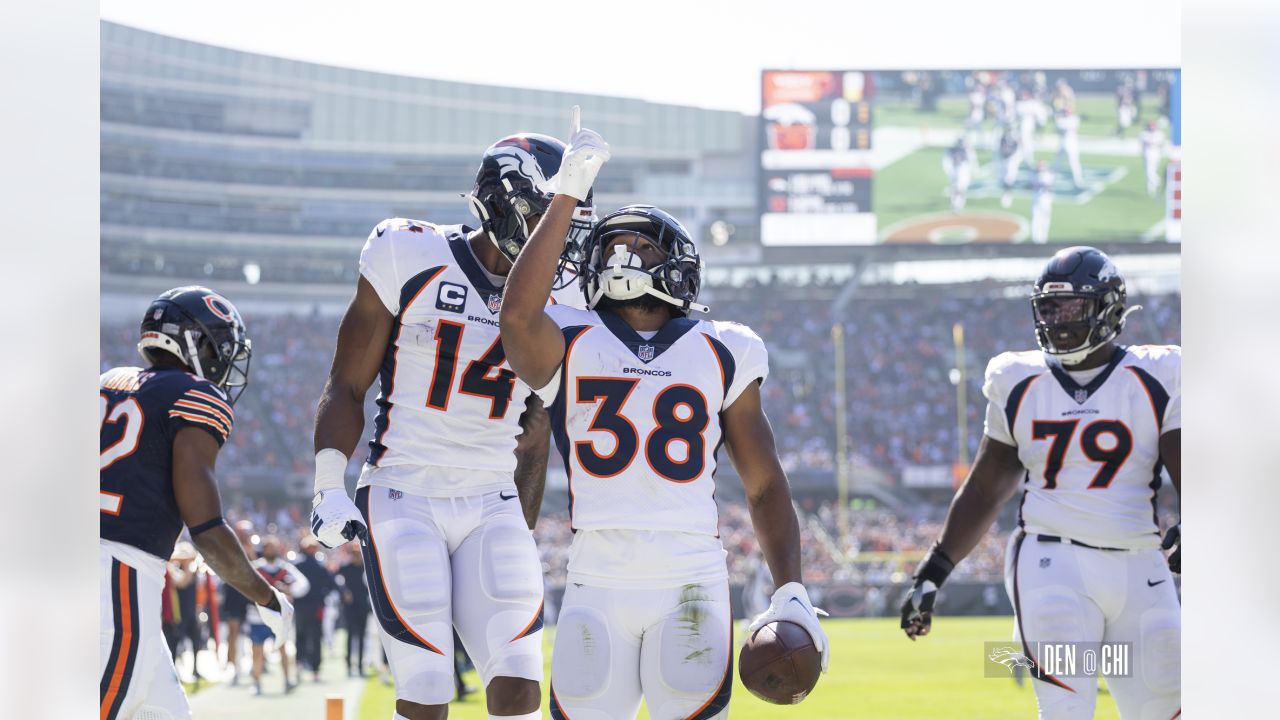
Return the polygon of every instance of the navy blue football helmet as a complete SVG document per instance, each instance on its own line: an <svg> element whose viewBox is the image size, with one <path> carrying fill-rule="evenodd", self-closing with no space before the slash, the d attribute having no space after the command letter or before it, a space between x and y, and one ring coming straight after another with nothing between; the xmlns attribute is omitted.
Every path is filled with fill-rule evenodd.
<svg viewBox="0 0 1280 720"><path fill-rule="evenodd" d="M231 404L242 394L248 383L251 346L244 323L237 309L223 296L207 288L199 286L186 286L172 289L160 295L148 307L141 324L138 351L149 364L155 364L164 352L178 358L192 373L215 384L226 393Z"/></svg>
<svg viewBox="0 0 1280 720"><path fill-rule="evenodd" d="M552 136L533 133L519 133L499 140L484 152L472 192L466 196L472 213L481 222L481 228L502 254L513 263L530 236L529 221L546 213L554 194L549 190L548 181L558 173L566 145ZM593 225L595 217L592 192L579 205L571 225L569 242L575 252ZM567 243L566 256L571 251ZM567 261L562 259L562 269Z"/></svg>
<svg viewBox="0 0 1280 720"><path fill-rule="evenodd" d="M604 297L625 302L648 294L673 305L678 315L687 316L691 310L707 313L709 308L696 302L700 289L703 263L688 232L678 220L665 211L650 205L637 204L625 206L601 218L583 245L579 281L589 308L594 308ZM610 240L636 234L646 237L665 253L663 261L656 266L645 268L637 255L620 247Z"/></svg>
<svg viewBox="0 0 1280 720"><path fill-rule="evenodd" d="M1116 266L1106 254L1092 247L1075 246L1061 250L1052 257L1036 281L1031 299L1037 341L1040 348L1066 365L1077 365L1097 349L1114 340L1122 330L1128 315L1142 306L1127 307L1125 283Z"/></svg>

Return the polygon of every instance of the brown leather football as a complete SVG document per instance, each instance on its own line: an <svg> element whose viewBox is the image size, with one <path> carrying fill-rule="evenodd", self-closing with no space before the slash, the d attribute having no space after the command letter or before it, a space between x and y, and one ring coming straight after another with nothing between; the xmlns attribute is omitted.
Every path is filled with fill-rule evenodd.
<svg viewBox="0 0 1280 720"><path fill-rule="evenodd" d="M764 625L751 636L741 650L739 658L739 673L744 686L756 697L774 704L796 704L802 701L815 686L821 672L820 654L809 635L799 624L783 621L776 621Z"/></svg>

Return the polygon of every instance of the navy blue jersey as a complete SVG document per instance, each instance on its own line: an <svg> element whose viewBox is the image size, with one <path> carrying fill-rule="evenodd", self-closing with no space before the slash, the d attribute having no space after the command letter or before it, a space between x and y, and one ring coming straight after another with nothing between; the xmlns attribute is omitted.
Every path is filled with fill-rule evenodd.
<svg viewBox="0 0 1280 720"><path fill-rule="evenodd" d="M174 494L172 478L172 443L178 431L187 426L198 427L210 433L220 445L225 442L233 425L233 412L222 391L209 382L178 368L150 368L119 367L102 374L100 382L100 538L131 545L167 560L183 527Z"/></svg>

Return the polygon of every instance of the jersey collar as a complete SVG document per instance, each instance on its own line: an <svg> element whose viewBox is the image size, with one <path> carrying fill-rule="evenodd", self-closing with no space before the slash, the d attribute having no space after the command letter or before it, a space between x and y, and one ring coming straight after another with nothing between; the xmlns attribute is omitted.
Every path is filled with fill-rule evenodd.
<svg viewBox="0 0 1280 720"><path fill-rule="evenodd" d="M1116 346L1111 357L1102 372L1085 385L1081 387L1066 371L1059 360L1051 356L1046 355L1046 365L1065 392L1080 405L1086 402L1105 382L1127 354L1127 350L1121 346Z"/></svg>
<svg viewBox="0 0 1280 720"><path fill-rule="evenodd" d="M646 364L660 355L697 325L698 321L683 317L675 317L667 321L652 339L646 340L640 335L623 319L609 310L597 308L597 312L604 326L636 356L638 360Z"/></svg>
<svg viewBox="0 0 1280 720"><path fill-rule="evenodd" d="M483 295L491 312L496 313L500 307L503 288L493 285L475 258L470 248L466 246L467 241L465 235L457 235L450 238L448 242L450 249L458 264L472 286ZM461 227L465 231L465 226Z"/></svg>

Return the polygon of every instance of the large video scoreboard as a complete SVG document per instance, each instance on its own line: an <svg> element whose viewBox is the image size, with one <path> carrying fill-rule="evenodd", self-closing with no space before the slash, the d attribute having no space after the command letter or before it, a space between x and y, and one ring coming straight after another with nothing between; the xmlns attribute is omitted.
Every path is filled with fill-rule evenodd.
<svg viewBox="0 0 1280 720"><path fill-rule="evenodd" d="M765 70L761 79L760 181L761 241L770 246L866 245L884 243L1024 242L1033 241L1085 243L1176 239L1167 198L1181 199L1165 177L1177 163L1180 138L1179 71L1175 69L1002 70Z"/></svg>

